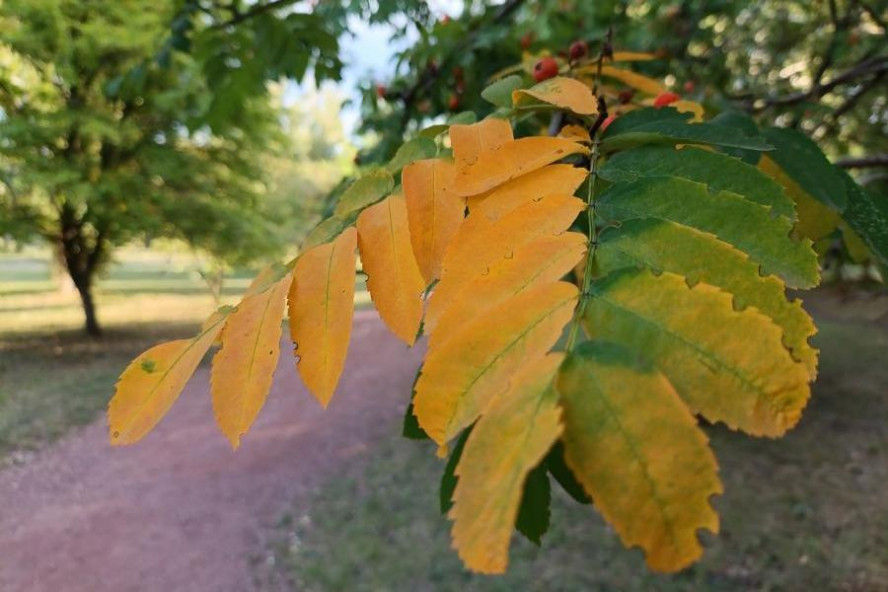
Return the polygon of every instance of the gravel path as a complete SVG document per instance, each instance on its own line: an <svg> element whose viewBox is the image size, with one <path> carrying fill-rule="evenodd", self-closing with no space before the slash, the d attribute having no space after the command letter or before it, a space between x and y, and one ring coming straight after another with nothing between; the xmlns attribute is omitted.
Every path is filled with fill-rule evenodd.
<svg viewBox="0 0 888 592"><path fill-rule="evenodd" d="M140 444L122 449L108 446L104 417L47 449L27 464L0 472L0 591L239 591L251 589L249 557L262 551L265 536L282 510L352 462L357 462L375 438L398 425L421 352L409 349L386 332L374 312L358 312L347 366L338 393L325 413L301 385L286 344L269 399L256 424L235 454L215 427L209 399L207 368L201 368L162 424Z"/></svg>

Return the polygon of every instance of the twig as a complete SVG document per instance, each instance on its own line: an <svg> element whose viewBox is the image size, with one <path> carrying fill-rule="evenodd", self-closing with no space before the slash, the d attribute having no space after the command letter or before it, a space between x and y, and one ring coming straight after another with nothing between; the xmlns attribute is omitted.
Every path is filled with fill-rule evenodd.
<svg viewBox="0 0 888 592"><path fill-rule="evenodd" d="M838 160L834 164L842 168L857 168L880 167L888 167L888 154L879 154L870 156L858 158L851 158Z"/></svg>
<svg viewBox="0 0 888 592"><path fill-rule="evenodd" d="M259 4L244 12L238 12L233 8L233 4L224 8L233 12L234 16L226 21L214 24L209 28L214 29L225 28L242 22L267 12L294 4L300 0L273 0L264 4Z"/></svg>

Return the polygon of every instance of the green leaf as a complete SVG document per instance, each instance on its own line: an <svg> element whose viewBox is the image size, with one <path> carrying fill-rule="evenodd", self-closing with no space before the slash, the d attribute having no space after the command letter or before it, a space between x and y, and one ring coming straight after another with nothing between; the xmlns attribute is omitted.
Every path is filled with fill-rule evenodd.
<svg viewBox="0 0 888 592"><path fill-rule="evenodd" d="M568 467L564 458L564 446L563 441L559 440L552 448L548 454L545 462L550 473L562 487L564 491L580 504L592 504L591 500Z"/></svg>
<svg viewBox="0 0 888 592"><path fill-rule="evenodd" d="M515 525L518 531L537 546L541 544L542 537L549 528L550 518L551 489L547 473L545 461L528 473L524 486L520 505Z"/></svg>
<svg viewBox="0 0 888 592"><path fill-rule="evenodd" d="M750 136L735 128L706 122L702 123L689 123L691 113L679 113L671 108L649 108L633 111L616 119L607 129L601 145L603 151L607 153L626 149L645 144L702 144L740 148L761 151L771 150L772 146L759 136Z"/></svg>
<svg viewBox="0 0 888 592"><path fill-rule="evenodd" d="M449 118L445 123L435 124L427 127L419 132L419 136L433 139L445 132L453 125L468 125L476 122L477 118L476 114L471 111L462 111Z"/></svg>
<svg viewBox="0 0 888 592"><path fill-rule="evenodd" d="M404 143L397 151L386 167L387 171L393 175L397 174L407 165L418 160L422 160L436 157L437 146L434 140L428 137L419 136Z"/></svg>
<svg viewBox="0 0 888 592"><path fill-rule="evenodd" d="M718 532L718 516L709 504L709 497L722 492L715 459L705 435L668 381L631 351L612 343L593 341L581 344L568 358L562 368L557 385L561 397L565 430L563 436L567 465L595 501L595 506L615 529L625 545L642 547L650 568L660 571L677 571L699 558L703 550L697 539L698 528Z"/></svg>
<svg viewBox="0 0 888 592"><path fill-rule="evenodd" d="M720 422L753 435L778 437L797 423L810 395L808 370L794 360L782 343L783 332L772 320L754 308L735 311L732 295L704 282L689 288L684 277L667 272L656 275L647 270L623 269L592 283L583 319L587 333L592 337L614 341L652 360L669 379L688 406L712 422Z"/></svg>
<svg viewBox="0 0 888 592"><path fill-rule="evenodd" d="M713 124L715 124L736 129L748 136L753 136L760 135L759 128L753 119L743 112L734 110L729 110L721 113L709 120ZM761 157L761 152L752 150L747 150L729 147L721 147L719 151L738 158L751 165L757 165Z"/></svg>
<svg viewBox="0 0 888 592"><path fill-rule="evenodd" d="M402 429L402 436L409 439L418 440L426 440L431 439L419 425L416 417L413 412L413 399L415 396L415 387L421 372L421 367L417 372L411 388L411 400L405 412Z"/></svg>
<svg viewBox="0 0 888 592"><path fill-rule="evenodd" d="M347 215L361 210L379 201L391 193L394 186L394 179L390 173L382 169L378 169L367 173L350 185L340 197L335 209L335 214L341 218Z"/></svg>
<svg viewBox="0 0 888 592"><path fill-rule="evenodd" d="M868 191L859 185L848 175L844 174L848 200L847 207L842 216L851 228L857 233L883 265L888 265L888 197Z"/></svg>
<svg viewBox="0 0 888 592"><path fill-rule="evenodd" d="M704 184L673 177L653 178L614 185L603 193L596 203L596 212L608 221L621 222L633 218L651 218L667 220L713 234L744 252L761 265L766 273L779 275L789 286L796 288L810 288L819 282L819 266L809 240L797 241L790 239L792 224L787 218L771 216L768 208L735 193L722 191L712 194Z"/></svg>
<svg viewBox="0 0 888 592"><path fill-rule="evenodd" d="M701 282L721 288L733 294L735 307L739 309L754 307L769 317L784 330L783 343L792 353L794 358L805 363L811 377L816 376L817 352L807 341L816 333L816 326L798 301L787 301L785 284L775 276L762 276L757 266L743 253L712 235L668 221L649 219L626 220L619 228L606 228L601 235L596 253L595 270L602 275L628 266L649 268L657 272L668 271L685 277L691 285Z"/></svg>
<svg viewBox="0 0 888 592"><path fill-rule="evenodd" d="M470 434L473 426L470 426L463 431L459 438L450 455L441 481L439 493L439 500L441 513L446 515L453 506L453 495L457 485L458 479L456 475L456 469L462 455L463 450Z"/></svg>
<svg viewBox="0 0 888 592"><path fill-rule="evenodd" d="M847 204L846 188L841 171L832 165L817 145L804 134L796 130L772 127L764 129L762 133L777 149L767 155L778 164L783 171L811 196L839 212L843 211Z"/></svg>
<svg viewBox="0 0 888 592"><path fill-rule="evenodd" d="M759 169L731 156L698 148L689 147L677 150L670 146L646 146L614 154L600 170L601 177L613 182L628 182L647 177L679 177L705 184L712 191L729 191L740 195L749 200L771 208L772 212L795 221L796 217L794 202L784 191L781 185L763 173Z"/></svg>
<svg viewBox="0 0 888 592"><path fill-rule="evenodd" d="M303 252L315 246L329 242L341 234L345 229L354 224L357 217L357 210L343 216L335 215L324 220L313 229L306 238L302 246Z"/></svg>
<svg viewBox="0 0 888 592"><path fill-rule="evenodd" d="M495 82L486 87L481 93L481 97L497 107L507 109L512 107L512 92L522 87L523 82L521 77L516 75L510 75Z"/></svg>

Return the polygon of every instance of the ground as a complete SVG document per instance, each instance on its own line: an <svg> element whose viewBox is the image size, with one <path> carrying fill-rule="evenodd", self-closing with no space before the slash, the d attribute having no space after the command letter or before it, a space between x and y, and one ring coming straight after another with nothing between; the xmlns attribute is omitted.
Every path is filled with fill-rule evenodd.
<svg viewBox="0 0 888 592"><path fill-rule="evenodd" d="M0 299L0 455L6 464L0 479L0 589L5 590L428 590L860 590L888 590L888 393L888 299L820 292L807 303L821 324L822 372L800 427L780 441L750 439L716 427L709 429L727 492L715 501L723 520L720 537L703 536L708 551L700 565L671 578L649 574L638 551L626 551L593 511L556 495L552 527L541 550L516 537L509 574L501 579L467 575L450 549L447 521L437 513L437 486L442 466L428 445L400 439L399 424L419 356L388 335L371 312L359 312L345 382L326 413L304 392L289 358L283 355L268 405L236 455L214 426L207 393L207 368L202 368L157 431L135 447L111 449L101 413L121 368L136 353L157 340L188 334L214 305L195 278L171 280L166 291L149 294L123 278L110 277L101 295L110 335L100 343L80 339L73 331L79 321L75 302L45 291L34 292L21 280Z"/></svg>

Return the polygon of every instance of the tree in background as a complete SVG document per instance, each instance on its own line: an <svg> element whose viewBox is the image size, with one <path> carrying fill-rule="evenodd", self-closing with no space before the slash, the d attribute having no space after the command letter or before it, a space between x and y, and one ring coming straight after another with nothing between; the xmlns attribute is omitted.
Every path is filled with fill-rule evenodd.
<svg viewBox="0 0 888 592"><path fill-rule="evenodd" d="M82 301L88 334L101 334L93 296L95 276L109 260L115 247L138 237L178 237L232 263L248 260L275 248L261 209L255 208L263 187L261 157L275 142L276 122L267 102L258 96L242 103L239 120L215 131L206 126L207 80L198 60L180 52L162 62L154 59L175 14L173 4L159 4L146 11L144 3L133 0L11 0L0 5L0 110L0 166L5 187L0 203L3 221L0 229L22 239L39 235L57 249Z"/></svg>
<svg viewBox="0 0 888 592"><path fill-rule="evenodd" d="M269 190L263 205L274 218L274 227L278 242L294 247L310 231L328 210L330 193L348 175L353 172L355 152L339 117L343 102L342 94L330 88L305 90L296 100L286 97L285 87L278 86L273 89L273 103L280 105L282 131L286 142L285 149L270 157L266 164L269 174Z"/></svg>

